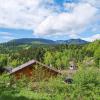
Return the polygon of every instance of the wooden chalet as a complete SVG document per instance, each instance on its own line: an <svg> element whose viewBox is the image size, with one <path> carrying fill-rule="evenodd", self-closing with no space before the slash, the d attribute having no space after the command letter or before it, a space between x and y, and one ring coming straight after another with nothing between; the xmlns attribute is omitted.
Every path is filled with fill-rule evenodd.
<svg viewBox="0 0 100 100"><path fill-rule="evenodd" d="M34 79L34 81L37 81L42 79L45 80L51 77L54 77L60 74L60 72L54 69L39 62L35 60L32 60L24 64L13 69L10 73L10 75L14 75L17 79L19 79L24 76L26 76Z"/></svg>

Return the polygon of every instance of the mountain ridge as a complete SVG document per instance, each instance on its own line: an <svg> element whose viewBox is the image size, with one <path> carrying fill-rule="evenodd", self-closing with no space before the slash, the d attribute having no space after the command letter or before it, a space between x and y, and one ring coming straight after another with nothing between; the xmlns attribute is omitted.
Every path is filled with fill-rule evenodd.
<svg viewBox="0 0 100 100"><path fill-rule="evenodd" d="M1 44L15 45L19 45L30 44L85 44L90 42L80 39L75 39L61 40L56 40L56 41L48 39L38 38L22 38L18 39L14 39L7 42Z"/></svg>

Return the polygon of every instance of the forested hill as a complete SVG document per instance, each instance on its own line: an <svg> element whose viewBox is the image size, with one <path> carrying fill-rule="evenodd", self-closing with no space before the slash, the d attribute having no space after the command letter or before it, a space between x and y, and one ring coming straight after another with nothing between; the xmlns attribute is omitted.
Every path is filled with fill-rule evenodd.
<svg viewBox="0 0 100 100"><path fill-rule="evenodd" d="M85 44L90 42L80 39L70 39L68 40L57 40L56 42L59 44Z"/></svg>
<svg viewBox="0 0 100 100"><path fill-rule="evenodd" d="M4 44L5 46L5 44L10 46L15 45L16 46L20 45L24 45L29 44L27 45L38 44L52 44L56 43L52 40L39 38L23 38L19 39L16 39L9 41L5 43L1 43Z"/></svg>
<svg viewBox="0 0 100 100"><path fill-rule="evenodd" d="M22 38L20 39L16 39L9 41L5 43L2 43L2 45L12 46L16 45L14 46L22 45L26 45L26 44L30 45L35 44L33 45L38 44L36 45L41 44L50 44L48 45L55 44L84 44L89 43L87 41L79 39L75 39L63 40L59 40L55 41L47 39L37 38Z"/></svg>
<svg viewBox="0 0 100 100"><path fill-rule="evenodd" d="M100 67L100 40L96 40L98 41L94 41L94 42L82 45L70 44L72 45L64 44L48 45L41 45L41 44L34 48L34 44L32 45L27 45L13 46L9 47L1 45L0 48L0 67L8 66L12 66L15 67L24 63L32 59L35 59L43 63L48 64L46 65L53 64L51 65L57 68L61 68L63 69L68 67L69 66L69 62L71 59L75 59L75 61L79 67L81 65L89 66L93 66Z"/></svg>

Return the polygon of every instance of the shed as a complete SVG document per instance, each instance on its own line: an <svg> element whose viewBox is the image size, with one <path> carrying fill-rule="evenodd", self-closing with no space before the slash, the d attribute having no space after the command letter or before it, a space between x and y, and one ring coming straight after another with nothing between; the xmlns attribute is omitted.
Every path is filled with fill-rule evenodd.
<svg viewBox="0 0 100 100"><path fill-rule="evenodd" d="M10 75L14 75L17 79L19 79L23 76L25 76L33 78L34 80L35 81L43 79L47 79L51 77L54 77L62 73L60 73L60 72L44 64L40 63L41 62L34 60L30 60L32 61L29 61L23 64L22 65L15 68L10 72Z"/></svg>
<svg viewBox="0 0 100 100"><path fill-rule="evenodd" d="M4 73L8 73L14 68L10 67L0 67L0 74Z"/></svg>

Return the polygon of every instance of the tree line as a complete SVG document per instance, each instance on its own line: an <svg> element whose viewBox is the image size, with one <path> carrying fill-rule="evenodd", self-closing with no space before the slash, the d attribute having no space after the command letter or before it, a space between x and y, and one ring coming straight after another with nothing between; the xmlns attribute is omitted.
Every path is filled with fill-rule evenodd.
<svg viewBox="0 0 100 100"><path fill-rule="evenodd" d="M18 46L13 46L13 45L9 47L0 45L0 67L6 67L10 66L17 67L17 66L22 64L32 59L35 59L41 62L54 67L58 69L64 69L69 67L69 61L74 59L78 66L85 64L87 66L93 66L100 67L100 48L99 43L100 45L100 40L97 40L93 42L88 44L80 45L69 45L65 44L57 45L40 46L36 47L28 45Z"/></svg>

